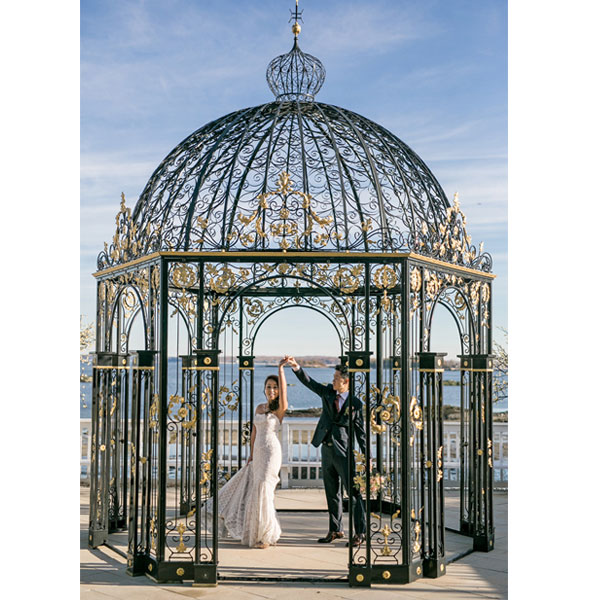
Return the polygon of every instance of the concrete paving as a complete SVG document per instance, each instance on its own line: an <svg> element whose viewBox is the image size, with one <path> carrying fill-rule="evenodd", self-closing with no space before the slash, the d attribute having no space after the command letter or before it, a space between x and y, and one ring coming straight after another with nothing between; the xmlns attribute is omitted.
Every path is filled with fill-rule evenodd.
<svg viewBox="0 0 600 600"><path fill-rule="evenodd" d="M245 576L294 578L299 577L322 578L317 582L246 582L224 579L214 588L194 588L190 582L171 584L157 584L145 577L130 577L125 573L126 561L117 551L126 552L127 533L110 534L110 544L116 551L105 546L91 551L87 546L89 488L80 487L80 507L81 599L104 600L111 598L177 600L184 598L206 598L217 595L219 599L238 598L278 598L362 599L392 598L400 593L406 600L437 598L447 600L462 599L507 598L508 589L507 528L507 493L494 494L496 537L494 552L462 555L472 547L472 539L446 531L446 558L449 562L446 575L437 579L421 579L407 585L391 585L375 584L370 588L350 588L347 581L335 581L347 577L348 550L343 539L328 546L319 544L315 540L327 532L327 512L285 512L285 509L325 509L325 497L322 489L277 490L276 498L283 534L277 546L263 550L244 547L235 540L223 540L219 549L219 576L224 578ZM457 528L458 514L458 497L450 491L446 503L447 527Z"/></svg>

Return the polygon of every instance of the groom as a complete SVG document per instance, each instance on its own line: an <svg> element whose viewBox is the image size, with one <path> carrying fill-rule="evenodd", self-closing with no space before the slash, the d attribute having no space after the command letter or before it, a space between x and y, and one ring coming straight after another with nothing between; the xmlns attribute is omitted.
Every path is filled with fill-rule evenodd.
<svg viewBox="0 0 600 600"><path fill-rule="evenodd" d="M324 385L313 381L302 369L293 357L285 357L301 383L321 397L323 409L311 442L314 447L322 446L321 451L322 471L329 515L329 532L325 537L317 540L321 543L330 543L336 539L344 537L342 519L342 497L340 481L348 494L353 494L355 536L346 545L358 546L365 541L366 522L363 501L348 472L348 453L352 453L352 442L349 438L349 403L352 402L353 422L353 430L362 453L365 454L365 431L360 400L349 394L349 376L346 366L336 365L332 384Z"/></svg>

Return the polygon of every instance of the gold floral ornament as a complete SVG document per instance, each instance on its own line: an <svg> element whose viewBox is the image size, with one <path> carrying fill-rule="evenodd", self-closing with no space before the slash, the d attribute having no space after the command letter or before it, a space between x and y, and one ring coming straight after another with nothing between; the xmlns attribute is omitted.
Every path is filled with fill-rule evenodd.
<svg viewBox="0 0 600 600"><path fill-rule="evenodd" d="M385 290L381 300L381 306L384 311L389 311L391 307L391 301L387 294L387 290L394 288L398 282L398 278L396 272L392 267L386 265L376 270L373 275L373 282L376 287Z"/></svg>
<svg viewBox="0 0 600 600"><path fill-rule="evenodd" d="M480 294L481 300L483 304L481 316L482 316L482 325L483 325L489 328L489 303L491 296L491 292L489 284L485 283L481 285Z"/></svg>
<svg viewBox="0 0 600 600"><path fill-rule="evenodd" d="M370 422L372 432L377 435L382 433L387 429L387 425L391 425L397 423L400 416L400 400L399 396L391 395L388 385L381 392L376 386L371 385L371 394L376 398L381 393L381 403L371 410ZM380 423L375 422L378 413L380 417Z"/></svg>
<svg viewBox="0 0 600 600"><path fill-rule="evenodd" d="M443 281L441 277L437 276L433 271L425 270L424 273L426 296L431 300L435 299L437 295L443 287Z"/></svg>
<svg viewBox="0 0 600 600"><path fill-rule="evenodd" d="M197 279L197 274L195 269L188 265L180 264L175 267L172 274L172 281L174 286L184 289L188 288L195 284Z"/></svg>
<svg viewBox="0 0 600 600"><path fill-rule="evenodd" d="M412 292L419 292L421 288L422 283L422 279L419 267L413 267L410 274L410 287Z"/></svg>
<svg viewBox="0 0 600 600"><path fill-rule="evenodd" d="M359 277L363 271L362 265L356 265L354 268L340 267L333 276L332 280L335 286L340 289L341 292L347 294L354 292L359 287L360 283Z"/></svg>
<svg viewBox="0 0 600 600"><path fill-rule="evenodd" d="M302 249L307 239L319 247L323 247L331 240L342 240L343 236L330 227L333 222L333 216L321 217L315 212L311 204L312 195L294 189L290 176L285 170L279 176L275 190L261 194L256 199L256 206L251 214L238 213L238 219L241 224L241 228L239 232L239 240L243 246L250 247L254 245L261 239L268 243L272 239L284 252L291 248Z"/></svg>
<svg viewBox="0 0 600 600"><path fill-rule="evenodd" d="M184 543L183 542L183 537L186 530L186 525L182 522L177 526L177 531L179 535L179 543L175 551L177 553L185 553L187 549Z"/></svg>
<svg viewBox="0 0 600 600"><path fill-rule="evenodd" d="M137 256L139 249L139 244L136 239L137 227L133 222L131 216L131 209L126 207L124 192L121 197L120 209L115 218L116 224L116 229L110 249L105 241L104 246L104 258L101 266L105 267L127 262Z"/></svg>
<svg viewBox="0 0 600 600"><path fill-rule="evenodd" d="M228 292L235 282L236 280L235 274L227 266L223 266L222 270L218 271L215 267L208 265L207 270L208 273L213 276L209 283L210 290L223 294Z"/></svg>
<svg viewBox="0 0 600 600"><path fill-rule="evenodd" d="M263 302L259 299L254 299L244 298L244 309L248 316L248 325L253 325L257 321L259 317L265 313L265 308Z"/></svg>
<svg viewBox="0 0 600 600"><path fill-rule="evenodd" d="M116 297L117 289L113 280L107 280L101 283L99 294L102 301L106 301L108 306L112 306Z"/></svg>
<svg viewBox="0 0 600 600"><path fill-rule="evenodd" d="M446 221L440 225L436 230L423 221L421 225L421 230L416 239L415 247L416 251L422 251L424 247L437 258L456 264L471 265L477 256L476 250L471 245L471 236L467 234L466 226L467 220L460 208L458 193L455 193L453 205L446 208ZM480 246L479 254L483 254L483 247Z"/></svg>
<svg viewBox="0 0 600 600"><path fill-rule="evenodd" d="M471 238L466 229L467 220L464 214L460 209L460 204L458 200L458 193L455 193L453 205L446 208L446 221L440 225L437 229L425 221L421 222L421 231L416 235L415 244L415 250L455 264L471 265L477 256L475 249L471 245ZM483 246L481 246L478 253L483 254Z"/></svg>
<svg viewBox="0 0 600 600"><path fill-rule="evenodd" d="M409 410L409 414L411 422L414 428L419 431L423 429L423 415L422 410L418 402L417 398L413 396L410 403ZM414 435L411 435L410 440L410 446L412 447L414 443Z"/></svg>
<svg viewBox="0 0 600 600"><path fill-rule="evenodd" d="M122 296L122 304L124 311L124 316L127 318L131 316L136 307L137 303L137 298L132 290L127 290Z"/></svg>
<svg viewBox="0 0 600 600"><path fill-rule="evenodd" d="M189 292L185 289L179 294L172 298L181 308L191 321L196 317L196 298L193 293ZM174 307L173 312L171 316L177 315L177 309L178 308Z"/></svg>
<svg viewBox="0 0 600 600"><path fill-rule="evenodd" d="M156 524L156 520L155 516L153 516L150 521L150 531L151 541L152 539L151 545L152 549L156 550L157 531Z"/></svg>
<svg viewBox="0 0 600 600"><path fill-rule="evenodd" d="M224 408L228 409L233 412L238 409L239 403L239 398L236 393L226 386L221 386L219 389L219 404ZM236 386L237 380L232 382L232 386Z"/></svg>
<svg viewBox="0 0 600 600"><path fill-rule="evenodd" d="M355 488L359 490L360 494L363 495L366 493L366 478L364 462L365 460L364 456L356 451L353 452L357 455L357 464L356 469L359 473L353 478ZM385 487L388 482L388 477L379 473L375 472L370 474L370 497L377 496L380 491ZM359 463L363 468L359 471ZM362 464L358 462L362 460Z"/></svg>
<svg viewBox="0 0 600 600"><path fill-rule="evenodd" d="M148 300L149 280L148 281L149 274L148 269L144 268L134 274L133 278L133 282L139 291L142 297L142 301L147 305Z"/></svg>
<svg viewBox="0 0 600 600"><path fill-rule="evenodd" d="M184 397L174 394L170 396L170 400L168 406L168 415L171 420L180 423L182 428L185 430L191 429L195 426L197 417L194 407L185 401Z"/></svg>
<svg viewBox="0 0 600 600"><path fill-rule="evenodd" d="M411 293L410 314L411 318L419 308L421 304L420 297L420 293L422 286L422 277L420 268L414 266L410 273L410 287Z"/></svg>
<svg viewBox="0 0 600 600"><path fill-rule="evenodd" d="M412 549L414 554L418 554L420 552L421 546L420 536L421 530L421 526L419 521L417 521L414 525L414 532L415 536Z"/></svg>
<svg viewBox="0 0 600 600"><path fill-rule="evenodd" d="M442 480L443 478L443 445L438 448L437 453L437 474L436 481L438 482Z"/></svg>
<svg viewBox="0 0 600 600"><path fill-rule="evenodd" d="M149 418L150 422L149 425L150 429L155 429L158 425L159 403L159 394L154 394L152 403L150 409Z"/></svg>
<svg viewBox="0 0 600 600"><path fill-rule="evenodd" d="M388 537L392 534L392 530L387 523L384 528L381 531L382 534L384 538L384 546L382 551L382 555L385 556L390 556L392 552L390 547L388 543Z"/></svg>
<svg viewBox="0 0 600 600"><path fill-rule="evenodd" d="M439 257L457 264L460 258L462 263L467 264L471 262L475 257L475 251L470 249L471 238L466 231L466 218L464 214L460 209L460 205L458 197L458 193L455 192L453 206L446 209L447 215L446 223L439 227L440 239L434 243L433 248Z"/></svg>
<svg viewBox="0 0 600 600"><path fill-rule="evenodd" d="M213 452L212 448L206 452L201 454L201 476L199 480L199 485L206 485L210 478L211 461Z"/></svg>

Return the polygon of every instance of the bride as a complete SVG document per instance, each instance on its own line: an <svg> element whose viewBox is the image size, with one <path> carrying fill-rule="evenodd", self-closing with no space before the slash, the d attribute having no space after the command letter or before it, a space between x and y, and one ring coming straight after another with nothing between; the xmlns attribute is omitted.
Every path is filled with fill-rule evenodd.
<svg viewBox="0 0 600 600"><path fill-rule="evenodd" d="M227 534L232 538L241 540L242 544L263 549L276 544L281 535L281 529L274 505L274 492L279 479L282 457L281 445L277 436L277 432L287 409L287 388L284 367L289 361L287 356L279 362L278 375L268 375L265 381L264 391L267 402L257 406L251 436L251 449L247 464L236 473L218 492L219 536ZM207 511L212 514L212 497L207 502Z"/></svg>

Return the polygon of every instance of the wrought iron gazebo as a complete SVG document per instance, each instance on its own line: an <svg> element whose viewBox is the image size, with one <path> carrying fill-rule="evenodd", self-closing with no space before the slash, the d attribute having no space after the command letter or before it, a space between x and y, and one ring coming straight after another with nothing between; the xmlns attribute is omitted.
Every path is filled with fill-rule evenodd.
<svg viewBox="0 0 600 600"><path fill-rule="evenodd" d="M326 76L320 60L299 50L297 10L292 50L270 62L266 77L275 101L229 114L198 129L168 154L149 179L132 213L122 197L115 236L97 258L97 343L94 364L89 546L105 544L111 531L128 530L128 573L146 574L160 582L188 580L216 584L219 543L216 512L209 518L202 503L246 461L254 409L254 338L264 322L278 311L303 306L327 317L339 335L340 359L349 366L352 393L362 399L367 427L366 456L357 454L355 481L364 491L368 533L365 545L348 548L348 584L401 583L445 574L442 388L444 354L430 347L431 320L441 304L453 314L461 344L460 531L472 537L475 550L490 551L495 543L492 510L492 452L491 257L473 245L456 195L452 204L427 166L408 146L384 128L357 113L314 100Z"/></svg>

